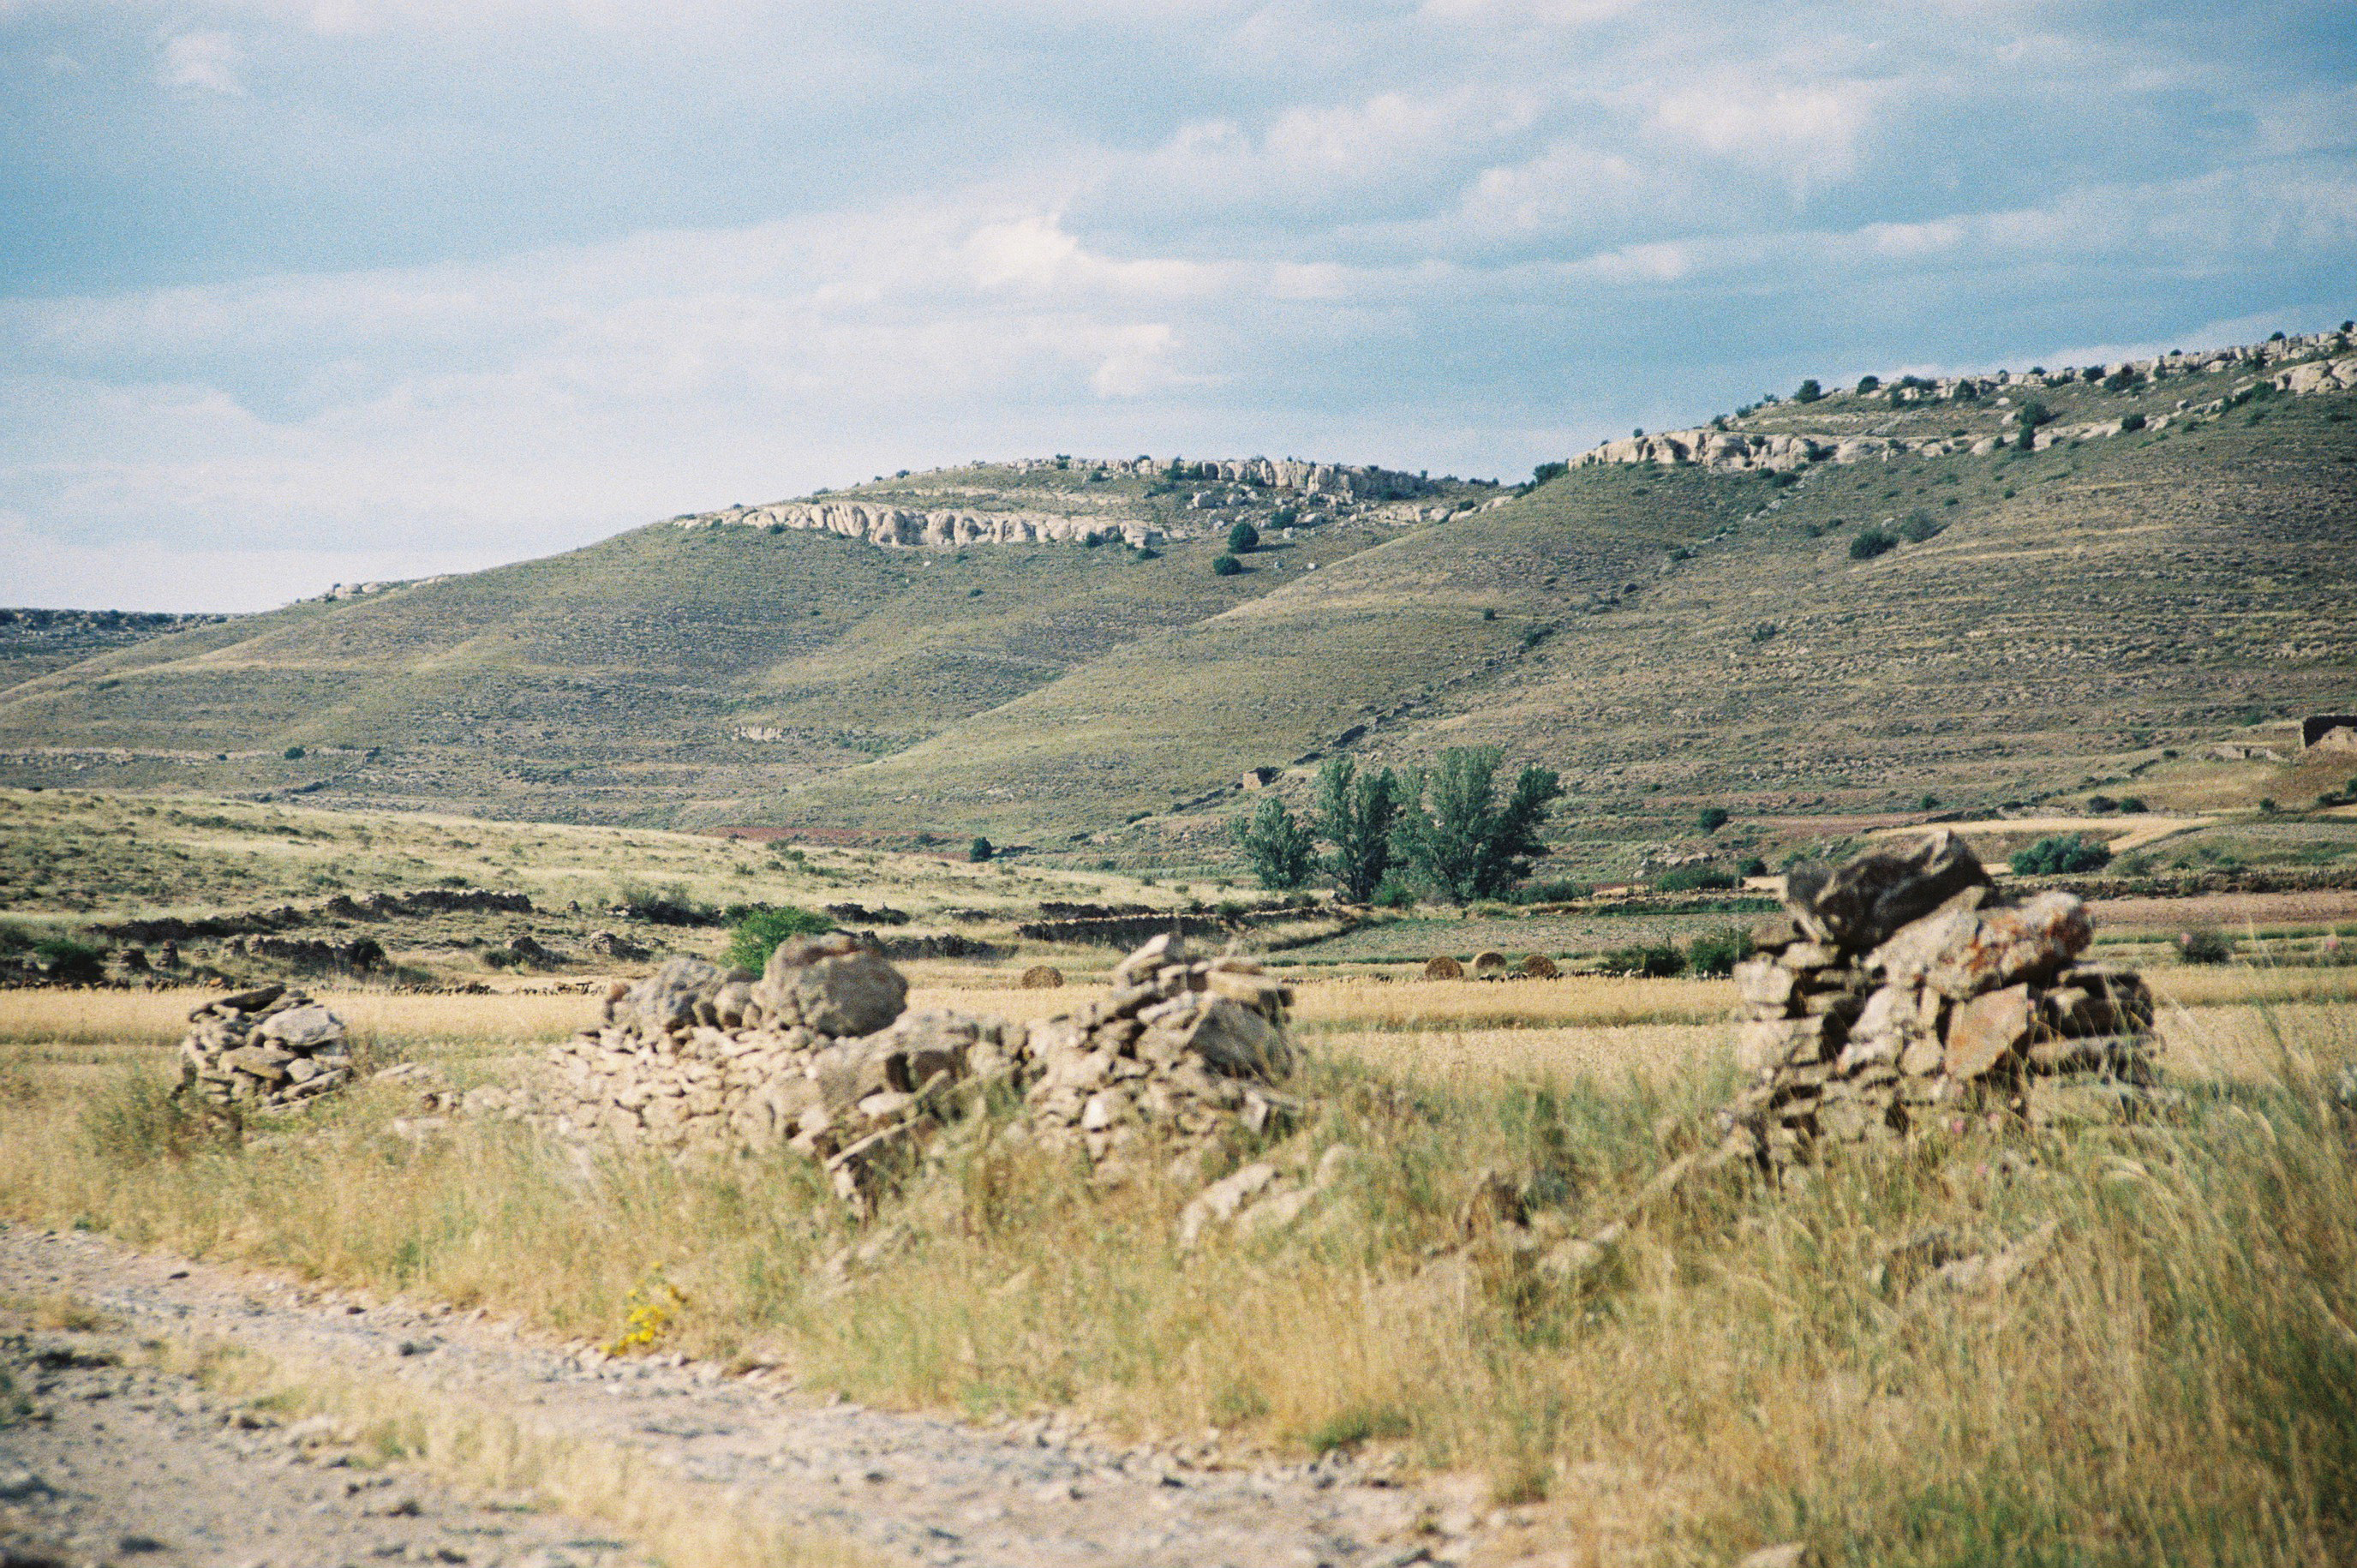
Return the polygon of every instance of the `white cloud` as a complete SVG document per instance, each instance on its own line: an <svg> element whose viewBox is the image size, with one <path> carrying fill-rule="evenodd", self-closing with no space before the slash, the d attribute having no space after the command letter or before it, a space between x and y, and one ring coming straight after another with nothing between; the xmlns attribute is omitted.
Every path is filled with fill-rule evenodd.
<svg viewBox="0 0 2357 1568"><path fill-rule="evenodd" d="M224 32L201 31L181 34L166 41L160 78L168 85L192 87L227 95L242 96L247 91L239 74L245 55L236 38Z"/></svg>
<svg viewBox="0 0 2357 1568"><path fill-rule="evenodd" d="M731 0L109 0L144 25L99 27L86 0L0 0L16 139L34 183L26 213L141 214L54 244L47 219L0 220L0 242L46 253L45 295L0 294L0 503L19 520L7 543L104 582L108 551L209 553L307 592L322 561L374 550L426 560L545 550L670 512L991 452L1277 450L1465 472L1516 472L1602 434L1687 422L1809 373L2067 356L2055 337L2122 343L2345 291L2357 254L2357 91L2331 52L2256 25L2202 48L2115 9L1971 0L1870 14L1817 0L1722 5L1679 0L1021 0L990 7L777 5ZM272 115L219 113L252 80Z"/></svg>
<svg viewBox="0 0 2357 1568"><path fill-rule="evenodd" d="M1714 156L1751 166L1780 169L1791 183L1803 188L1848 174L1855 167L1860 145L1874 123L1880 87L1868 81L1841 81L1770 86L1733 75L1724 74L1663 98L1654 107L1652 123L1659 133L1681 139Z"/></svg>

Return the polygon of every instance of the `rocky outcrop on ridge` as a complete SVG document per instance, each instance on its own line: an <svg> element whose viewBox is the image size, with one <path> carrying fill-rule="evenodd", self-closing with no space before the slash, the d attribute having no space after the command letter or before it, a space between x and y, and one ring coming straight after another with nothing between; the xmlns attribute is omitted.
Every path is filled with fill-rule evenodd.
<svg viewBox="0 0 2357 1568"><path fill-rule="evenodd" d="M737 526L825 532L881 545L914 548L953 548L984 543L1120 542L1143 549L1163 542L1165 532L1144 523L1027 511L924 510L884 503L852 500L785 501L678 520L673 526L683 528Z"/></svg>
<svg viewBox="0 0 2357 1568"><path fill-rule="evenodd" d="M915 507L887 500L821 497L676 518L673 526L686 529L739 526L775 530L819 531L896 548L939 549L996 543L1119 543L1143 549L1190 534L1143 521L1039 510ZM1006 466L1018 475L1072 470L1208 488L1187 497L1186 510L1203 511L1289 500L1349 509L1429 497L1443 488L1422 476L1370 467L1261 457L1211 460L1158 459L1144 456L1132 458L1024 460ZM955 475L957 470L938 470L916 478L926 483ZM1113 497L1074 498L1111 505ZM986 492L951 485L952 493ZM1323 521L1323 514L1308 514L1302 522Z"/></svg>
<svg viewBox="0 0 2357 1568"><path fill-rule="evenodd" d="M2058 371L1998 372L1980 377L1910 378L1880 392L1895 403L2006 402L2040 391L2118 377L2146 382L2239 372L2251 378L2213 398L2180 398L2172 409L2145 417L2135 428L2158 431L2178 422L2214 416L2246 401L2262 383L2291 395L2357 390L2357 360L2349 333L2330 332L2284 338L2258 344ZM1711 426L1658 432L1605 442L1573 460L1574 467L1628 464L1696 465L1715 471L1791 473L1827 461L1842 465L1900 456L1988 455L2018 440L2018 410L2007 415L2002 432L1912 438L1867 435L1747 432ZM2115 420L2044 425L2031 433L2031 449L2122 434L2128 424ZM2305 361L2271 373L2269 368L2293 360Z"/></svg>
<svg viewBox="0 0 2357 1568"><path fill-rule="evenodd" d="M1141 455L1134 458L1025 460L1013 466L1019 474L1055 468L1099 469L1128 477L1240 485L1339 500L1379 501L1419 498L1437 493L1441 487L1422 476L1370 466L1321 463L1292 458L1197 459L1158 459Z"/></svg>

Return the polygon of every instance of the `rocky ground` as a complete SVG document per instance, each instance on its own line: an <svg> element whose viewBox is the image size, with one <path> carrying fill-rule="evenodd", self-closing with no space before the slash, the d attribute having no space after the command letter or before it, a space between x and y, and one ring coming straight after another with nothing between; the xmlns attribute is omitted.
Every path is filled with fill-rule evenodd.
<svg viewBox="0 0 2357 1568"><path fill-rule="evenodd" d="M400 1389L405 1397L494 1406L522 1424L651 1463L682 1487L751 1520L843 1541L884 1562L1039 1568L1062 1564L1330 1564L1340 1568L1464 1560L1475 1524L1471 1509L1361 1473L1347 1460L1243 1470L1214 1467L1208 1449L1108 1445L1049 1419L982 1429L942 1418L879 1412L801 1394L771 1373L745 1380L665 1356L616 1360L440 1310L310 1294L274 1281L136 1252L94 1235L0 1227L0 1297L74 1304L93 1326L16 1335L6 1350L8 1369L32 1414L0 1426L0 1541L7 1563L308 1565L398 1561L620 1567L644 1559L609 1529L530 1510L527 1499L470 1497L353 1451L328 1422L264 1425L272 1417L200 1391L193 1380L139 1364L141 1341L231 1345Z"/></svg>

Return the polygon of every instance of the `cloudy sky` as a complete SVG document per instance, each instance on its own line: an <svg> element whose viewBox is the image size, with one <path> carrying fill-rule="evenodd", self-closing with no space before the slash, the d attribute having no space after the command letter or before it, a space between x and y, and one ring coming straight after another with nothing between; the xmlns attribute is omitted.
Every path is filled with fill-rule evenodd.
<svg viewBox="0 0 2357 1568"><path fill-rule="evenodd" d="M560 549L662 516L980 456L1071 452L1298 455L1507 478L1632 427L1688 424L1801 378L2065 362L2313 328L2357 313L2357 8L2345 0L1681 4L1674 0L907 0L858 5L683 0L0 0L0 604L211 609L257 608L351 580L474 567Z"/></svg>

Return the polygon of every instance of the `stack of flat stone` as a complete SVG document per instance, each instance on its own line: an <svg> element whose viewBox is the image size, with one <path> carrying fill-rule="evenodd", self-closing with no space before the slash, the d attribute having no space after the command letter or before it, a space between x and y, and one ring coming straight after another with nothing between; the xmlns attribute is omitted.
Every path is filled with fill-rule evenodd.
<svg viewBox="0 0 2357 1568"><path fill-rule="evenodd" d="M1775 1165L1802 1156L1816 1144L1896 1139L1944 1114L1996 1112L2037 1116L2036 1099L2065 1085L2124 1105L2146 1097L2154 1080L2151 993L2134 972L2078 962L2093 937L2084 905L2069 893L2042 892L2016 907L2005 903L1968 846L1943 830L1890 848L1868 852L1831 871L1801 867L1788 876L1784 917L1753 933L1757 954L1735 972L1748 1016L1737 1050L1753 1082L1721 1115L1731 1150Z"/></svg>
<svg viewBox="0 0 2357 1568"><path fill-rule="evenodd" d="M1248 956L1196 957L1178 934L1151 939L1113 969L1111 993L1078 1012L1031 1024L1012 1065L1025 1093L1024 1128L1043 1148L1082 1152L1102 1178L1117 1181L1154 1160L1183 1182L1200 1176L1205 1155L1234 1128L1259 1134L1299 1119L1300 1102L1275 1088L1292 1075L1296 1060L1282 1026L1293 993Z"/></svg>
<svg viewBox="0 0 2357 1568"><path fill-rule="evenodd" d="M982 1086L999 1081L1024 1099L1010 1136L1051 1150L1078 1152L1107 1176L1133 1170L1142 1155L1194 1162L1232 1126L1263 1132L1298 1107L1273 1087L1293 1069L1281 1022L1292 995L1247 958L1195 959L1178 938L1157 938L1114 970L1112 994L1076 1013L1018 1028L941 1009L905 1014L906 981L874 948L842 932L780 946L759 979L691 958L673 958L638 985L614 988L601 1025L554 1047L535 1117L564 1137L603 1136L651 1144L675 1154L783 1147L824 1165L838 1195L861 1212L936 1132L971 1109Z"/></svg>
<svg viewBox="0 0 2357 1568"><path fill-rule="evenodd" d="M351 1082L353 1069L342 1020L303 993L274 983L219 999L190 1014L191 1028L179 1046L183 1079L178 1095L227 1110L296 1111Z"/></svg>
<svg viewBox="0 0 2357 1568"><path fill-rule="evenodd" d="M973 1077L1008 1071L1002 1025L938 1010L904 1015L907 982L874 948L841 932L779 946L759 978L683 956L671 960L636 986L617 986L606 1004L604 1023L551 1049L554 1081L543 1096L541 1112L562 1136L601 1135L652 1144L674 1154L785 1147L824 1165L844 1198L864 1209L891 1156L911 1150L959 1109L948 1090Z"/></svg>

